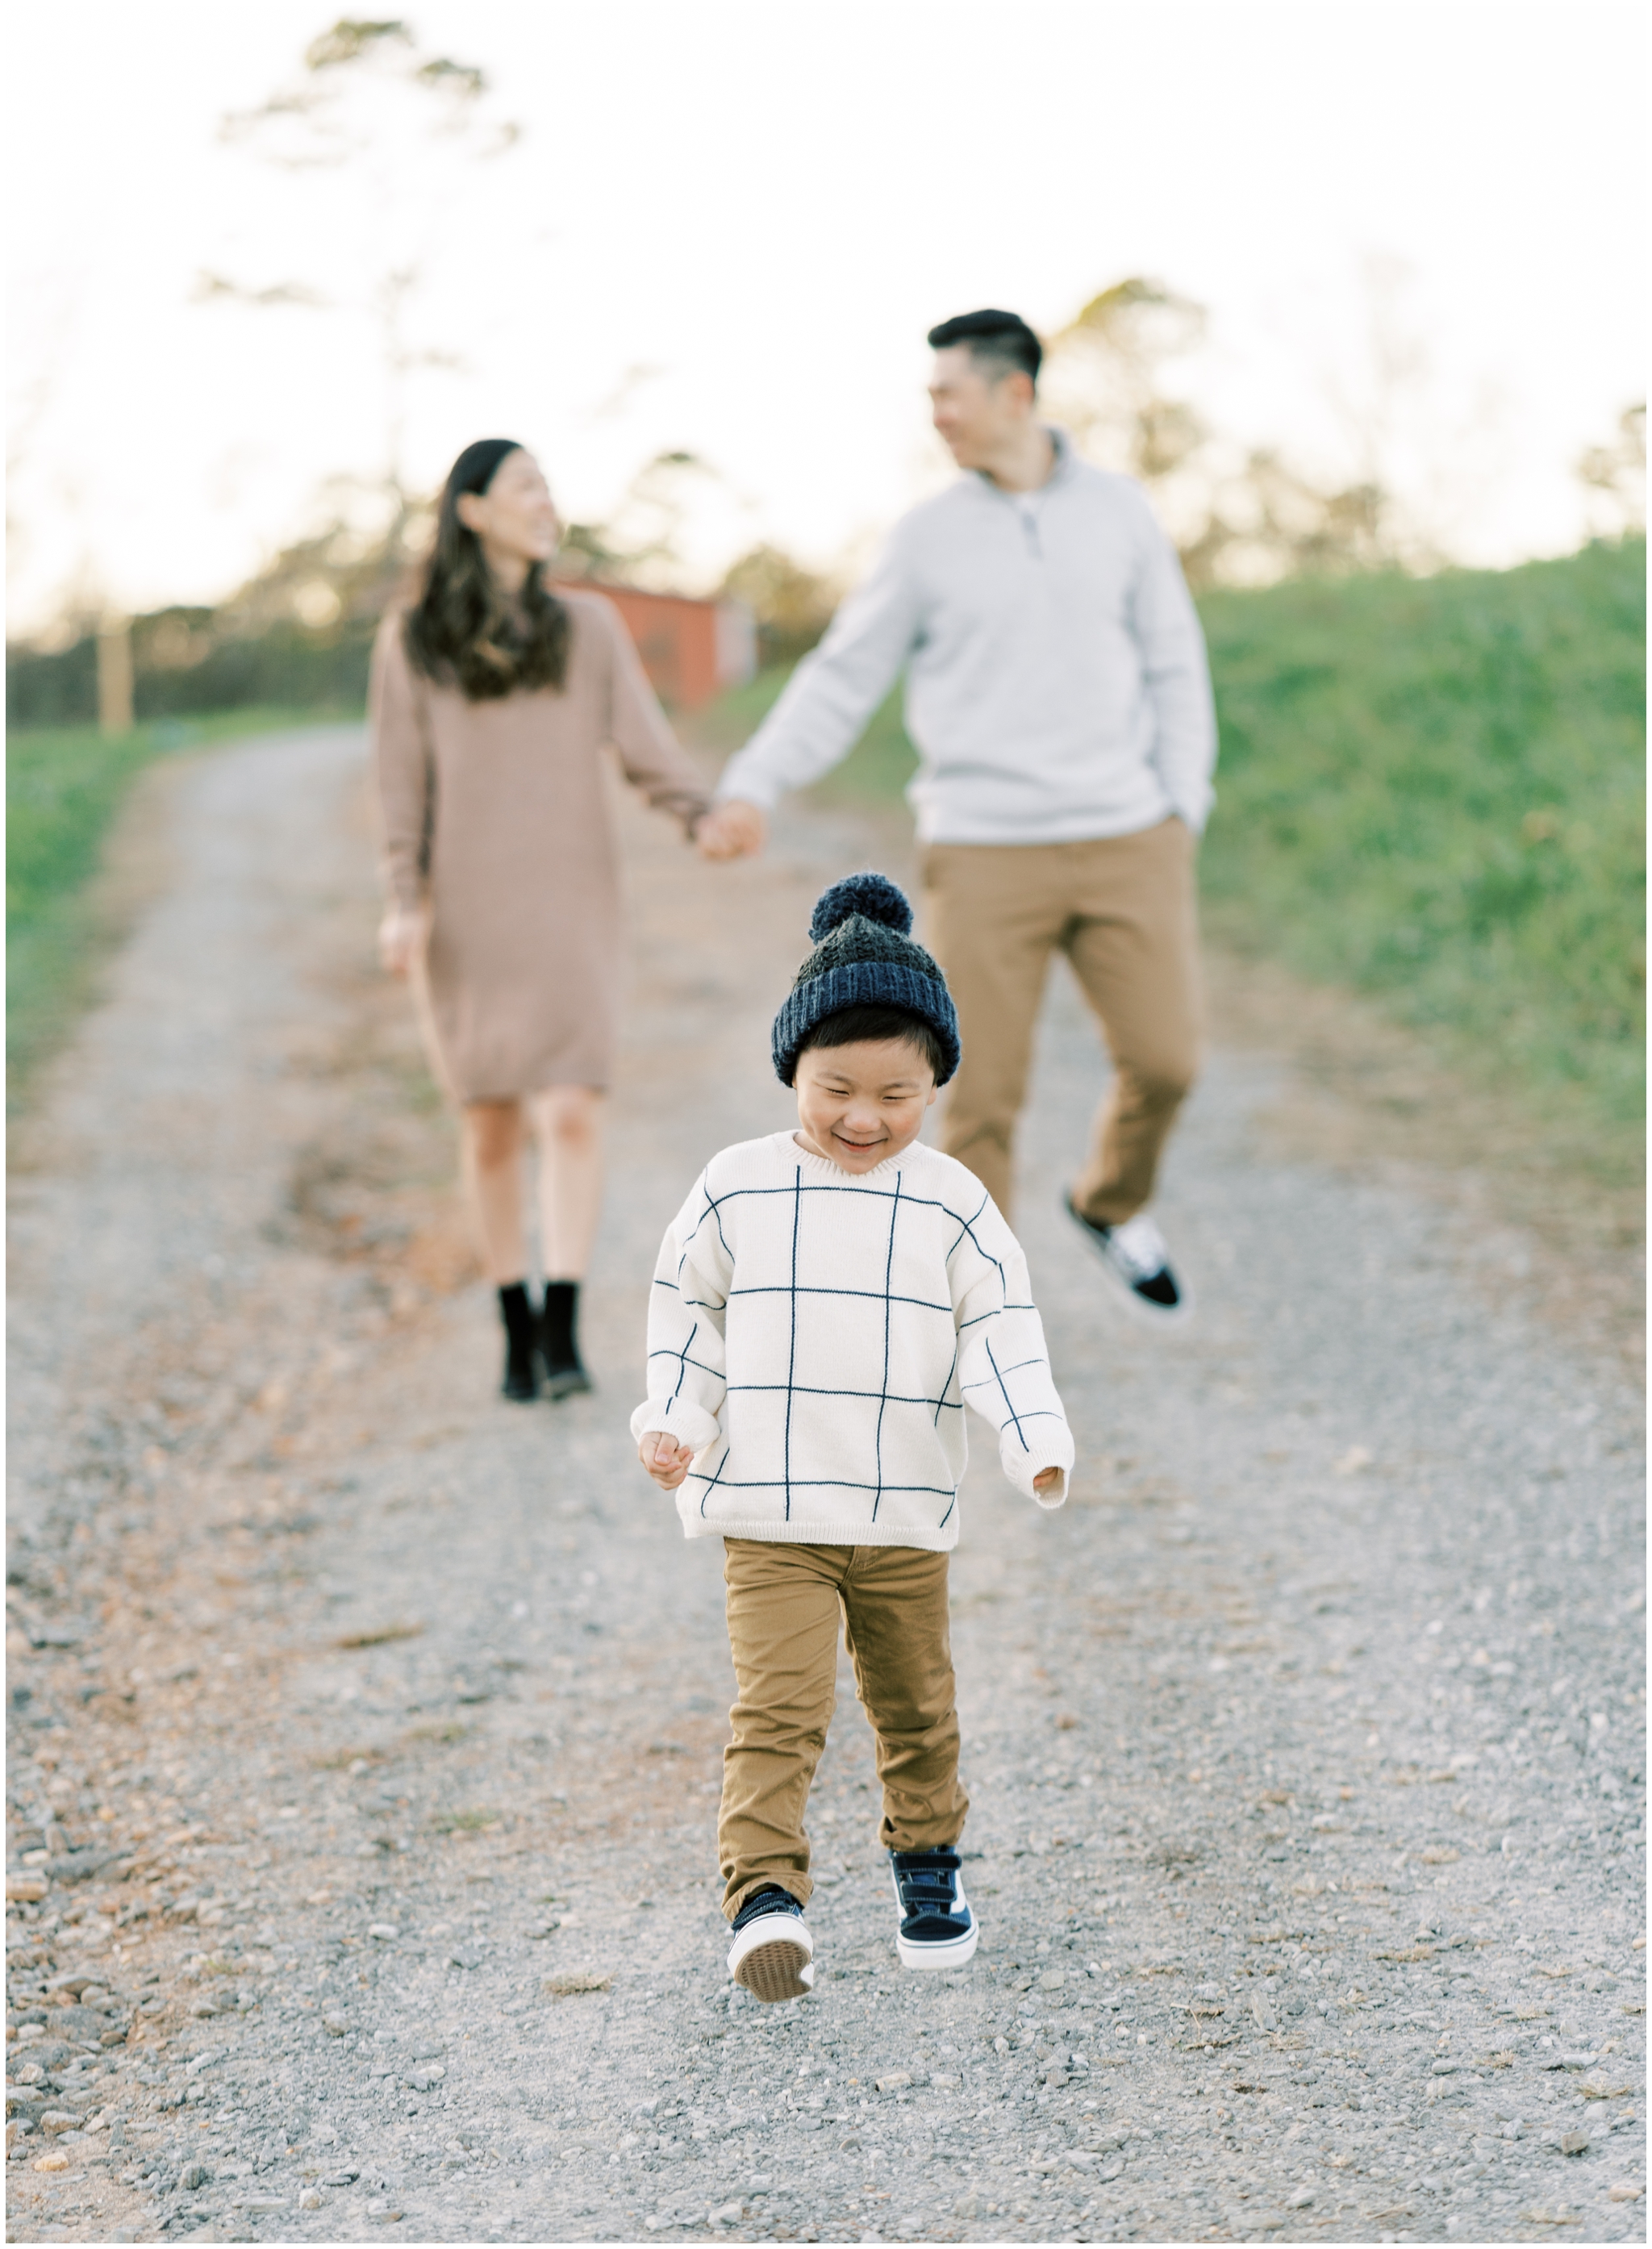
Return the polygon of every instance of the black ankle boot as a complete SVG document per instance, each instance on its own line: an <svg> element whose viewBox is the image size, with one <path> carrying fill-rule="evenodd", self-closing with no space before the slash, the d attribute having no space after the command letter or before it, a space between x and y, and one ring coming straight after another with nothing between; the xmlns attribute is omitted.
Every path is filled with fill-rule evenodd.
<svg viewBox="0 0 1652 2249"><path fill-rule="evenodd" d="M506 1361L501 1385L502 1395L513 1401L528 1402L537 1398L539 1386L535 1355L538 1343L537 1325L525 1284L519 1283L499 1288L498 1293L499 1310L506 1340Z"/></svg>
<svg viewBox="0 0 1652 2249"><path fill-rule="evenodd" d="M552 1400L591 1389L591 1384L580 1358L576 1337L579 1283L572 1281L547 1282L540 1331L540 1348L546 1369L545 1393Z"/></svg>

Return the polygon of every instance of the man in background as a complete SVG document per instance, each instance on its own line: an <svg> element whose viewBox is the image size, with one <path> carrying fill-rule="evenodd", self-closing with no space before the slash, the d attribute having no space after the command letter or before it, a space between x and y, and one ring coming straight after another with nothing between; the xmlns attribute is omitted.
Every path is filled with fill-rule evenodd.
<svg viewBox="0 0 1652 2249"><path fill-rule="evenodd" d="M1115 1076L1065 1207L1131 1306L1156 1324L1186 1317L1191 1300L1149 1207L1163 1146L1196 1069L1201 1023L1194 860L1212 796L1215 728L1202 635L1175 555L1136 482L1088 465L1038 413L1039 339L1016 314L983 309L933 328L933 421L964 475L899 521L871 577L849 598L750 742L728 762L699 843L713 857L760 850L773 805L846 756L904 666L906 726L920 761L908 794L917 816L928 932L958 1006L964 1056L944 1119L942 1141L1010 1214L1013 1145L1051 952L1064 951L1108 1040Z"/></svg>

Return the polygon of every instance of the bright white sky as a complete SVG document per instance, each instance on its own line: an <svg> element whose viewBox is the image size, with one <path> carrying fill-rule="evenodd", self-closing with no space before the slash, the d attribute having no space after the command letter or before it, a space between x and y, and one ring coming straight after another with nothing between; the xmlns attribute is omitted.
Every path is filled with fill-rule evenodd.
<svg viewBox="0 0 1652 2249"><path fill-rule="evenodd" d="M417 340L465 361L410 380L407 467L428 485L474 435L513 434L539 451L567 513L601 519L657 450L687 447L717 469L689 533L703 571L765 536L821 562L864 544L946 471L925 415L926 327L981 303L1012 306L1048 333L1118 278L1153 274L1210 306L1210 344L1185 382L1213 419L1329 471L1351 465L1328 382L1358 389L1370 365L1364 272L1398 262L1400 323L1427 351L1397 471L1465 560L1500 562L1574 546L1586 526L1573 463L1644 389L1643 10L1585 4L1213 4L873 0L414 0L421 44L487 70L494 109L527 127L519 148L489 165L430 160L421 184L374 210L339 175L279 173L217 141L218 119L292 79L306 43L334 19L327 0L94 0L10 13L12 631L39 626L74 586L135 609L219 595L315 518L325 478L375 473L386 449L382 359L364 317L191 303L197 272L358 289L420 241L425 270Z"/></svg>

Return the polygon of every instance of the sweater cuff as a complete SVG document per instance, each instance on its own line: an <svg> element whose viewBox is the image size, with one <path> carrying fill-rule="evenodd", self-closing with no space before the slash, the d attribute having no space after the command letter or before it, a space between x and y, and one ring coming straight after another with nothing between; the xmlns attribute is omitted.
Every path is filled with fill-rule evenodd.
<svg viewBox="0 0 1652 2249"><path fill-rule="evenodd" d="M1067 1499L1075 1451L1070 1436L1066 1442L1023 1451L1017 1448L1012 1457L1007 1451L1000 1455L1005 1472L1012 1485L1024 1496L1033 1498L1040 1507L1049 1511L1061 1506ZM1062 1471L1053 1489L1042 1493L1034 1489L1036 1476L1051 1467Z"/></svg>
<svg viewBox="0 0 1652 2249"><path fill-rule="evenodd" d="M656 1433L667 1434L698 1455L718 1438L721 1428L717 1418L691 1400L680 1398L664 1406L648 1400L636 1410L630 1421L633 1441L639 1443L644 1435Z"/></svg>
<svg viewBox="0 0 1652 2249"><path fill-rule="evenodd" d="M712 802L714 807L730 801L738 801L752 803L766 813L773 813L783 792L783 785L770 782L754 771L732 771L742 752L731 760L713 789Z"/></svg>

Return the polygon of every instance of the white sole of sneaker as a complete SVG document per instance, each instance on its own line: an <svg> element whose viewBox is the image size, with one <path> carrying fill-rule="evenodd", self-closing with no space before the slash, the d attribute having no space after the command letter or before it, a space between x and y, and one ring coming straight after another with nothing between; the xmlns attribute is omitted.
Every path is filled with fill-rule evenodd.
<svg viewBox="0 0 1652 2249"><path fill-rule="evenodd" d="M727 1960L732 1978L763 2003L779 2003L810 1995L813 1986L812 1938L802 1922L795 1915L782 1913L761 1915L736 1934Z"/></svg>
<svg viewBox="0 0 1652 2249"><path fill-rule="evenodd" d="M897 1934L898 1957L904 1967L922 1971L933 1971L957 1968L970 1960L977 1948L979 1931L973 1921L966 1936L934 1943L912 1943Z"/></svg>
<svg viewBox="0 0 1652 2249"><path fill-rule="evenodd" d="M1160 1331L1183 1326L1192 1320L1195 1310L1194 1295L1180 1275L1176 1279L1182 1292L1180 1303L1174 1308L1161 1307L1139 1296L1117 1268L1084 1221L1077 1214L1068 1196L1063 1195L1061 1207L1075 1231L1083 1238L1110 1285L1114 1298L1139 1325Z"/></svg>
<svg viewBox="0 0 1652 2249"><path fill-rule="evenodd" d="M969 1929L964 1936L936 1942L913 1943L901 1936L898 1929L896 1941L898 1959L903 1966L922 1971L954 1968L968 1961L976 1950L980 1930L971 1910ZM957 1881L956 1899L958 1905L969 1911L961 1876ZM897 1909L901 1909L898 1881L894 1881Z"/></svg>

